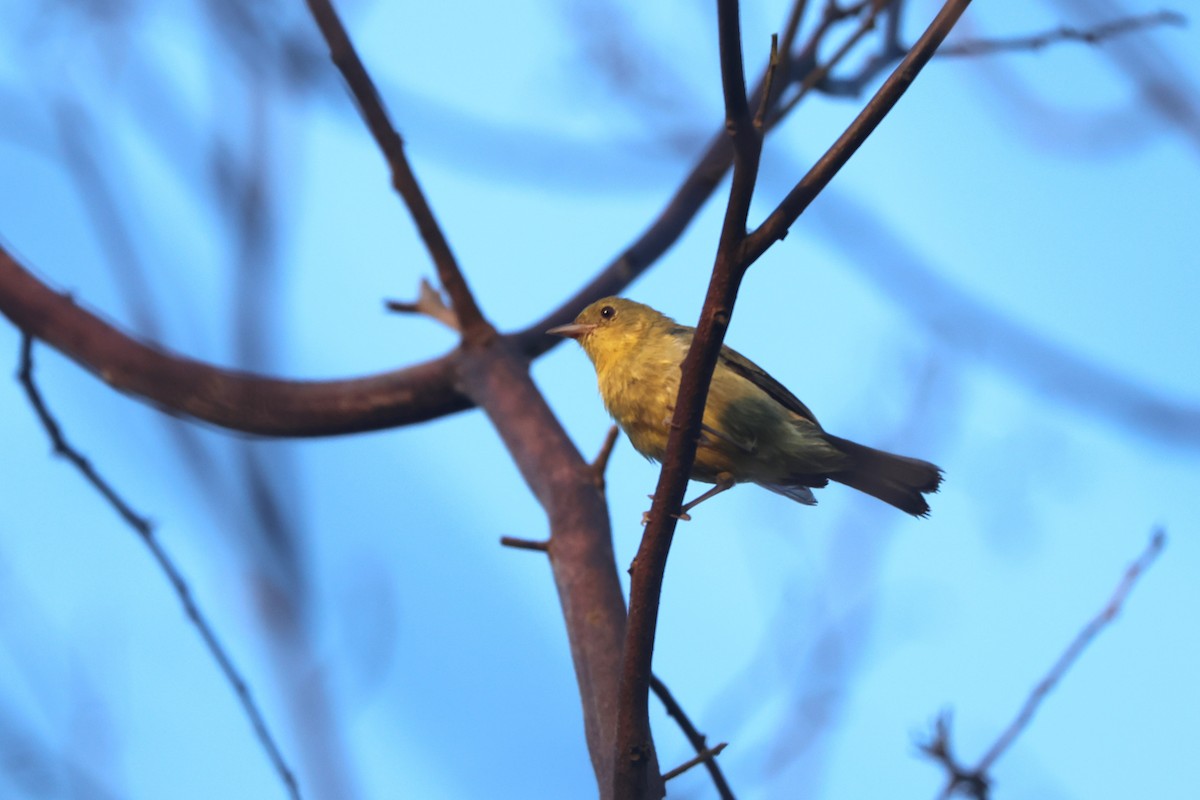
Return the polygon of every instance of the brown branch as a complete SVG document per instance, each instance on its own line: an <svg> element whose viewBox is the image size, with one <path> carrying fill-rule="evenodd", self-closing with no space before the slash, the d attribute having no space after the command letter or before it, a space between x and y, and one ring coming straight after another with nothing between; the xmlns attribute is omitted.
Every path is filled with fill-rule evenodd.
<svg viewBox="0 0 1200 800"><path fill-rule="evenodd" d="M597 456L591 465L597 487L602 493L605 489L605 474L612 453L619 436L620 428L614 424L609 429L599 452Z"/></svg>
<svg viewBox="0 0 1200 800"><path fill-rule="evenodd" d="M961 789L974 792L976 797L986 798L990 783L989 770L1028 726L1039 707L1103 629L1112 623L1122 609L1134 585L1159 556L1165 545L1165 531L1156 529L1142 552L1128 567L1107 603L1078 633L1028 696L1017 714L974 767L964 767L953 758L949 742L949 723L945 715L939 719L930 741L919 746L923 753L942 764L948 774L947 783L939 797L948 798Z"/></svg>
<svg viewBox="0 0 1200 800"><path fill-rule="evenodd" d="M500 545L516 549L520 549L545 553L549 552L550 542L545 540L533 540L515 537L503 536L500 539Z"/></svg>
<svg viewBox="0 0 1200 800"><path fill-rule="evenodd" d="M228 684L232 687L244 712L273 767L292 798L299 800L300 794L296 778L284 759L247 684L210 623L195 601L191 590L181 572L156 538L154 528L149 520L136 512L100 474L93 464L67 441L59 424L46 403L34 379L33 340L28 334L22 334L20 367L18 376L33 409L53 445L55 454L65 458L105 499L125 522L137 533L172 586L188 618L197 630Z"/></svg>
<svg viewBox="0 0 1200 800"><path fill-rule="evenodd" d="M495 336L495 331L482 315L405 154L403 140L392 124L374 83L358 55L340 18L329 0L308 0L309 9L329 48L331 59L341 73L368 127L390 168L393 186L403 199L433 260L440 279L462 328L464 344L476 344Z"/></svg>
<svg viewBox="0 0 1200 800"><path fill-rule="evenodd" d="M501 337L483 347L463 349L458 374L464 390L485 411L523 477L547 514L551 533L548 554L560 598L583 709L585 733L598 784L604 786L611 776L622 640L625 626L625 606L613 551L607 509L590 465L579 454L528 374L528 361Z"/></svg>
<svg viewBox="0 0 1200 800"><path fill-rule="evenodd" d="M734 150L734 171L712 277L694 341L682 365L682 375L669 436L668 448L639 550L632 565L628 622L626 628L618 712L613 785L616 798L659 798L665 793L661 777L649 769L655 758L648 713L648 696L658 612L666 563L688 478L695 456L704 402L744 268L740 256L761 152L762 134L754 128L745 91L737 1L717 0L721 74L726 110L726 127Z"/></svg>
<svg viewBox="0 0 1200 800"><path fill-rule="evenodd" d="M376 430L419 422L472 407L473 403L454 383L459 350L440 358L397 371L353 379L326 381L289 381L221 368L172 354L134 339L77 304L71 296L50 290L0 246L0 312L22 331L49 344L121 392L142 398L170 413L184 414L231 430L269 436L321 436Z"/></svg>
<svg viewBox="0 0 1200 800"><path fill-rule="evenodd" d="M680 728L700 757L709 752L705 735L699 732L664 683L652 674L650 680L650 686L663 705L669 716L675 719ZM721 800L734 800L734 796L717 762L713 753L701 759L705 765ZM664 782L671 777L669 773L663 776Z"/></svg>
<svg viewBox="0 0 1200 800"><path fill-rule="evenodd" d="M614 781L615 795L624 798L659 797L663 789L653 783L646 764L654 753L647 710L648 688L664 571L678 515L694 458L709 383L745 270L772 244L784 236L788 227L842 167L904 93L968 5L971 0L948 0L914 47L856 119L760 228L747 236L743 225L756 178L743 174L746 168L757 170L757 151L744 141L738 144L739 123L749 113L741 106L734 74L741 64L740 43L730 37L736 30L736 2L718 2L722 73L731 134L734 138L735 163L729 202L711 280L692 345L683 363L681 380L663 465L643 538L631 570L630 595L618 716Z"/></svg>

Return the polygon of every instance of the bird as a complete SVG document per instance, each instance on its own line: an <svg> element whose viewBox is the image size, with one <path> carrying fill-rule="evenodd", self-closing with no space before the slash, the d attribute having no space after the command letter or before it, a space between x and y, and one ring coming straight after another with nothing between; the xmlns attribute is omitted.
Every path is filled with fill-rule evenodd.
<svg viewBox="0 0 1200 800"><path fill-rule="evenodd" d="M817 504L811 489L826 487L830 480L847 485L917 517L928 517L930 508L924 495L938 491L944 472L932 463L868 447L826 432L809 408L770 374L728 346L722 346L711 382L690 479L715 485L680 509L679 519L690 519L690 509L740 483L753 483L806 505ZM571 323L550 329L546 333L577 340L594 365L603 404L636 450L649 460L663 461L681 377L681 366L696 332L647 305L619 297L604 297L585 307Z"/></svg>

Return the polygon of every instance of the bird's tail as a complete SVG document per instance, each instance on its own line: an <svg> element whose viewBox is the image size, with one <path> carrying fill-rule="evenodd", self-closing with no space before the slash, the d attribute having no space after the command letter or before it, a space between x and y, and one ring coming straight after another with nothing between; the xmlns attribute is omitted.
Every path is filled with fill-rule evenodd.
<svg viewBox="0 0 1200 800"><path fill-rule="evenodd" d="M879 499L914 516L926 517L930 510L924 494L938 491L942 478L942 470L935 465L925 461L897 455L867 447L826 433L828 442L851 458L851 467L845 471L828 473L828 477Z"/></svg>

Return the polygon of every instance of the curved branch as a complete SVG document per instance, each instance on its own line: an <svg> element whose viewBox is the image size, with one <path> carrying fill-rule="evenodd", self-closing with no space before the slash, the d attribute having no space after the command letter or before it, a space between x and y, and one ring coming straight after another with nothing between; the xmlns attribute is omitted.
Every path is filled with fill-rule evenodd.
<svg viewBox="0 0 1200 800"><path fill-rule="evenodd" d="M134 339L74 302L73 298L50 289L19 264L7 250L0 245L0 312L26 333L49 344L120 391L140 397L170 413L184 414L231 430L260 435L309 437L377 430L423 421L472 407L472 401L454 386L458 351L409 368L356 379L325 381L296 381L275 379L240 371L223 369L167 352Z"/></svg>

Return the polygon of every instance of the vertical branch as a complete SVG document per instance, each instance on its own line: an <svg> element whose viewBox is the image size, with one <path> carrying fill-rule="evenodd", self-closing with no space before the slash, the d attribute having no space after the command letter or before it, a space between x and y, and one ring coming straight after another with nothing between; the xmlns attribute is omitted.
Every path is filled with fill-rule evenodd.
<svg viewBox="0 0 1200 800"><path fill-rule="evenodd" d="M726 213L711 280L693 342L684 361L667 448L646 529L631 571L631 585L617 724L614 783L617 798L662 797L661 777L648 774L654 752L647 707L654 641L665 568L678 514L694 460L707 391L745 270L770 246L785 235L787 228L841 168L905 92L971 0L948 0L924 34L860 115L756 232L748 236L745 228L763 141L753 125L745 95L736 0L717 0L722 84L726 103L727 129L734 146L734 171Z"/></svg>
<svg viewBox="0 0 1200 800"><path fill-rule="evenodd" d="M642 541L632 567L628 623L626 630L618 710L613 789L616 798L661 797L664 793L661 775L649 773L656 760L648 714L648 699L657 617L666 563L681 503L695 456L704 403L744 268L741 251L761 153L762 132L754 126L746 95L737 0L717 0L721 76L726 108L726 129L735 149L732 183L714 269L695 339L683 364L681 382L672 420L667 453ZM764 81L763 93L771 91Z"/></svg>

